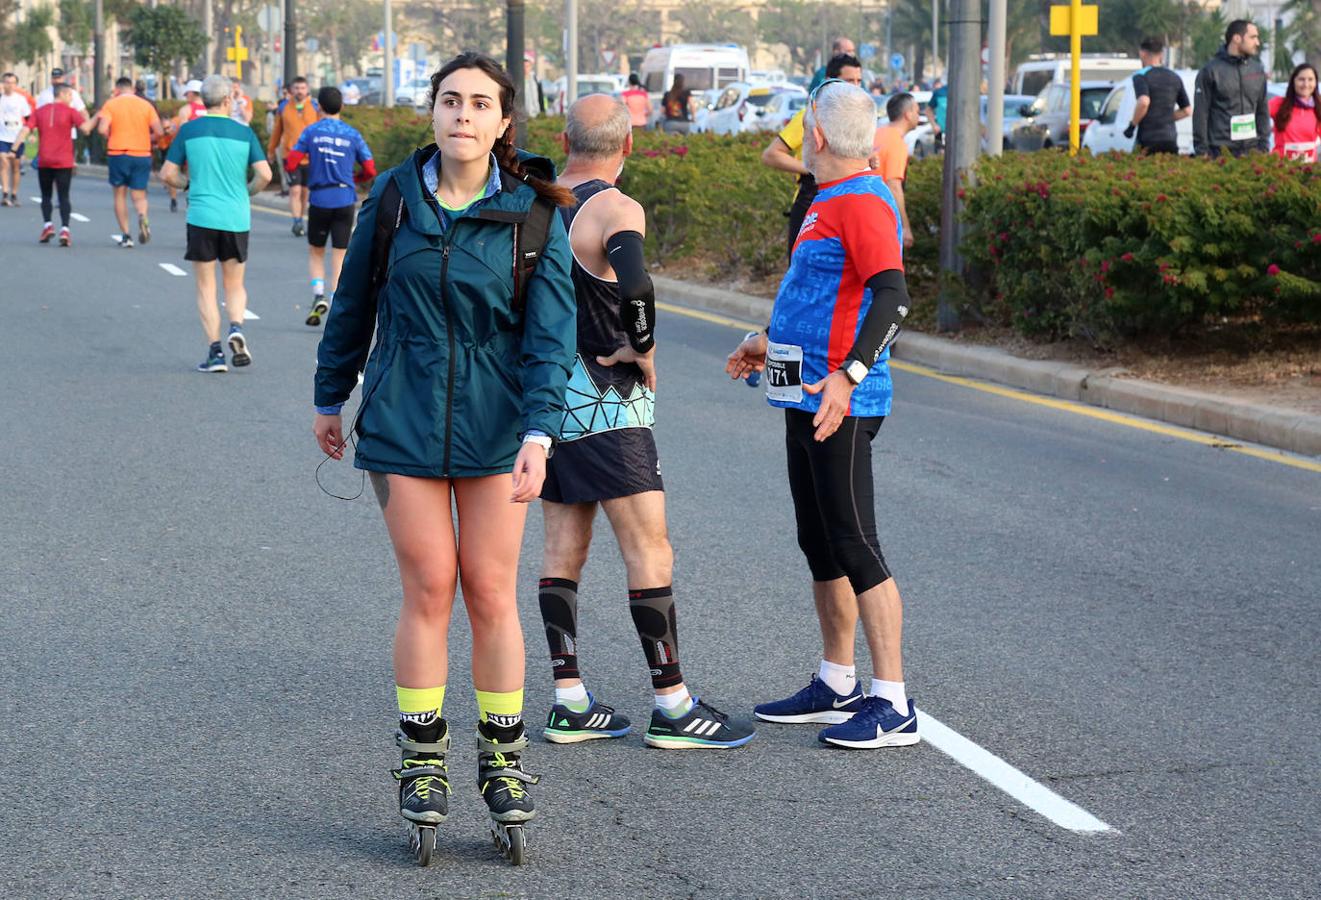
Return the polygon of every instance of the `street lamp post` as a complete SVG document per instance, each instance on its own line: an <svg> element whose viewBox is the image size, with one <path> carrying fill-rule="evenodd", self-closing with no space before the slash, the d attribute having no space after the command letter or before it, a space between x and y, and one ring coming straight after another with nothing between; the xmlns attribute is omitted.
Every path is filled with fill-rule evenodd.
<svg viewBox="0 0 1321 900"><path fill-rule="evenodd" d="M947 49L948 101L946 139L943 172L939 262L942 275L937 314L937 328L941 331L958 330L959 318L955 302L957 280L963 273L963 260L959 248L962 236L961 215L963 204L959 197L966 176L971 176L978 152L980 125L979 117L980 77L980 32L981 12L979 0L953 0L947 22L951 32Z"/></svg>
<svg viewBox="0 0 1321 900"><path fill-rule="evenodd" d="M289 86L298 74L297 39L296 8L294 0L285 0L284 33L283 47L284 55L283 78L285 87Z"/></svg>
<svg viewBox="0 0 1321 900"><path fill-rule="evenodd" d="M394 62L393 43L392 0L384 0L383 63L383 103L386 108L393 108L395 101L395 90L393 64Z"/></svg>
<svg viewBox="0 0 1321 900"><path fill-rule="evenodd" d="M566 0L566 38L565 69L566 89L563 103L565 114L577 96L578 42L578 5L577 0Z"/></svg>
<svg viewBox="0 0 1321 900"><path fill-rule="evenodd" d="M523 67L523 60L525 49L525 37L524 28L525 0L507 0L507 36L506 69L511 80L520 87L516 92L516 100L522 99L522 92L527 90ZM524 117L516 117L515 143L520 146L526 143L526 122Z"/></svg>
<svg viewBox="0 0 1321 900"><path fill-rule="evenodd" d="M93 81L94 105L99 109L105 100L105 70L106 66L103 4L102 0L96 0L95 7L94 30L94 72Z"/></svg>

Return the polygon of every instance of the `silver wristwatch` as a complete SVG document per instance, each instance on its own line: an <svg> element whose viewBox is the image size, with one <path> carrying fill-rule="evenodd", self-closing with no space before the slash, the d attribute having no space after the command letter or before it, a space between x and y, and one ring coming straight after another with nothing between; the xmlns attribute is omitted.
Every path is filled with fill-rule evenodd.
<svg viewBox="0 0 1321 900"><path fill-rule="evenodd" d="M852 360L843 370L846 376L854 386L858 386L867 376L869 372L869 367L863 362L859 360Z"/></svg>
<svg viewBox="0 0 1321 900"><path fill-rule="evenodd" d="M549 459L553 451L553 438L543 435L528 435L523 438L523 443L533 443L541 446Z"/></svg>

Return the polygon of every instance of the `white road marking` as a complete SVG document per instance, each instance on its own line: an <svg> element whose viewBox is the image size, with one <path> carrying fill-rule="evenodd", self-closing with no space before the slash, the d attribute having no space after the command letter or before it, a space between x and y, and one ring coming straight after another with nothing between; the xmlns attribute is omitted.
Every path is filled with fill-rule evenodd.
<svg viewBox="0 0 1321 900"><path fill-rule="evenodd" d="M1052 791L998 757L946 726L924 711L918 710L919 728L922 738L999 789L1061 827L1078 832L1111 832L1111 827L1083 809Z"/></svg>
<svg viewBox="0 0 1321 900"><path fill-rule="evenodd" d="M259 320L261 317L254 313L249 309L245 309L244 317L245 321L248 320Z"/></svg>
<svg viewBox="0 0 1321 900"><path fill-rule="evenodd" d="M34 203L38 203L38 205L41 201L41 197L30 197L30 201Z"/></svg>
<svg viewBox="0 0 1321 900"><path fill-rule="evenodd" d="M175 276L184 277L188 274L184 270L170 263L160 263L159 266L168 273Z"/></svg>
<svg viewBox="0 0 1321 900"><path fill-rule="evenodd" d="M83 223L87 223L91 221L89 218L79 213L71 213L71 218L76 221Z"/></svg>

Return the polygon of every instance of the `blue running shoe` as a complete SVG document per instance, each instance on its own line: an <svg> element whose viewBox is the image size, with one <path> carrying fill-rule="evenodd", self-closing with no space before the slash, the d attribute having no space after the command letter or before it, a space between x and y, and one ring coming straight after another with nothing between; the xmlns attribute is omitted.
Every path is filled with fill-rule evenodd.
<svg viewBox="0 0 1321 900"><path fill-rule="evenodd" d="M698 698L693 698L693 705L687 713L674 719L659 708L653 710L650 726L644 736L644 742L649 746L667 749L726 749L739 747L749 742L756 734L755 730L744 723L733 720L726 714L705 703Z"/></svg>
<svg viewBox="0 0 1321 900"><path fill-rule="evenodd" d="M760 704L754 708L754 714L761 720L780 723L842 723L847 721L857 712L862 709L864 698L860 685L855 685L854 692L846 696L838 694L814 674L809 685L787 699Z"/></svg>
<svg viewBox="0 0 1321 900"><path fill-rule="evenodd" d="M543 735L546 741L563 744L622 737L630 731L630 722L628 718L615 712L612 708L597 701L589 692L589 708L582 712L576 712L561 704L555 704L550 711Z"/></svg>
<svg viewBox="0 0 1321 900"><path fill-rule="evenodd" d="M196 371L204 373L223 373L228 371L223 353L216 355L208 355L207 359L197 365Z"/></svg>
<svg viewBox="0 0 1321 900"><path fill-rule="evenodd" d="M861 710L846 722L823 729L817 737L821 742L847 748L868 749L892 746L904 746L916 744L920 741L914 704L909 698L906 714L898 712L887 699L872 696L864 698Z"/></svg>

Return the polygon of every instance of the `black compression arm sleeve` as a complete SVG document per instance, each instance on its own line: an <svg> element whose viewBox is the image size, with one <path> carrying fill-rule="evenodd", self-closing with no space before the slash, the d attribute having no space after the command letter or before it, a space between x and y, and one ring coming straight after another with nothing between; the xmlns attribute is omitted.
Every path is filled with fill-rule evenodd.
<svg viewBox="0 0 1321 900"><path fill-rule="evenodd" d="M653 284L646 270L643 255L643 236L635 231L623 231L611 235L606 244L609 263L616 273L621 299L621 314L629 342L636 352L645 353L654 347L655 300Z"/></svg>
<svg viewBox="0 0 1321 900"><path fill-rule="evenodd" d="M872 301L855 343L845 360L845 365L854 360L860 360L870 368L897 334L901 323L908 313L910 303L903 272L897 268L880 272L868 279L866 285L872 292Z"/></svg>

